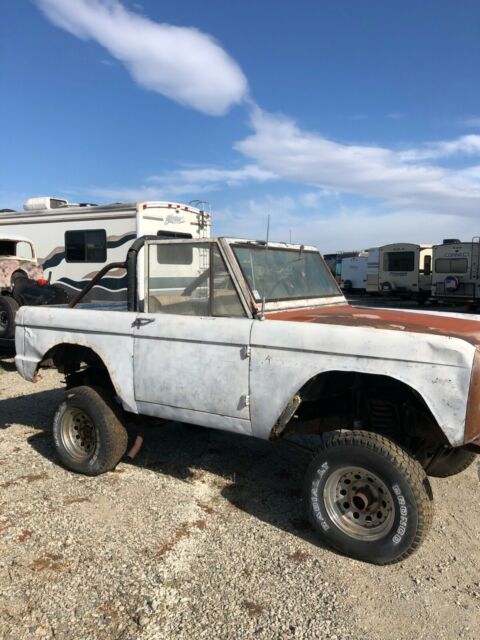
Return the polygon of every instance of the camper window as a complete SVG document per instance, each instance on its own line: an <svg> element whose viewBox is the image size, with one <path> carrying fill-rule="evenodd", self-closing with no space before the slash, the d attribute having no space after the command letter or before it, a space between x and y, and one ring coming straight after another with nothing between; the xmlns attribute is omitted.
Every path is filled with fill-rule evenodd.
<svg viewBox="0 0 480 640"><path fill-rule="evenodd" d="M438 273L458 273L456 274L466 273L468 268L468 262L466 258L438 258L435 262L435 271Z"/></svg>
<svg viewBox="0 0 480 640"><path fill-rule="evenodd" d="M415 256L413 251L401 251L397 252L389 252L384 254L384 271L414 271Z"/></svg>
<svg viewBox="0 0 480 640"><path fill-rule="evenodd" d="M188 244L183 245L174 245L175 248L174 252L168 252L168 254L162 254L163 249L161 244L157 246L157 260L159 264L165 264L188 265L192 264L193 257L192 250L192 245ZM176 238L191 239L192 235L188 233L172 231L158 230L157 235L158 237L168 239Z"/></svg>
<svg viewBox="0 0 480 640"><path fill-rule="evenodd" d="M65 240L66 262L78 262L101 263L106 262L107 252L107 244L106 231L101 229L95 229L93 230L87 230L69 231L65 232Z"/></svg>

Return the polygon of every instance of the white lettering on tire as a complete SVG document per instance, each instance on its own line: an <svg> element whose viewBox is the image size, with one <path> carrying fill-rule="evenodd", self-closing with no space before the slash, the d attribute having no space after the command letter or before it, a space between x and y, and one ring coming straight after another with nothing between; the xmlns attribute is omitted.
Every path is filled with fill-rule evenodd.
<svg viewBox="0 0 480 640"><path fill-rule="evenodd" d="M400 518L398 527L393 537L392 538L392 542L396 545L400 543L407 529L408 525L408 510L406 505L406 501L402 493L401 488L397 485L393 485L392 489L397 499L399 506Z"/></svg>
<svg viewBox="0 0 480 640"><path fill-rule="evenodd" d="M329 466L327 462L324 462L317 470L315 479L312 483L311 490L311 502L313 511L316 518L319 522L323 530L326 531L330 529L330 527L323 516L320 508L318 496L318 489L321 481L323 477L328 470Z"/></svg>

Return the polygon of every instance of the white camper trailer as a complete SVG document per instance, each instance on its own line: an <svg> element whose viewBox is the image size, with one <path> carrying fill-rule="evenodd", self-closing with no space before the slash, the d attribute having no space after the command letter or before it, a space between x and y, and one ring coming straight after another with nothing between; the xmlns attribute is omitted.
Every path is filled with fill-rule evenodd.
<svg viewBox="0 0 480 640"><path fill-rule="evenodd" d="M366 254L345 258L342 259L341 264L340 287L345 291L365 291L367 282L367 266L368 258Z"/></svg>
<svg viewBox="0 0 480 640"><path fill-rule="evenodd" d="M0 233L15 233L27 237L34 242L46 278L63 286L70 295L77 293L107 263L124 260L126 250L136 237L151 235L168 238L204 238L210 235L211 214L194 206L165 201L147 201L127 204L91 205L71 204L64 200L49 198L31 198L25 203L23 212L8 211L0 213ZM124 269L118 269L102 280L101 286L95 286L90 295L90 300L101 301L120 301L126 298L126 275Z"/></svg>
<svg viewBox="0 0 480 640"><path fill-rule="evenodd" d="M379 247L367 249L368 256L367 259L367 271L366 292L371 295L378 294L379 290Z"/></svg>
<svg viewBox="0 0 480 640"><path fill-rule="evenodd" d="M444 240L443 244L434 246L433 251L432 299L438 301L458 302L476 304L480 302L480 237L474 237L471 242L461 242L455 239Z"/></svg>
<svg viewBox="0 0 480 640"><path fill-rule="evenodd" d="M404 243L396 243L379 247L379 290L385 295L396 295L403 297L425 299L430 297L432 277L431 273L432 253L432 245Z"/></svg>

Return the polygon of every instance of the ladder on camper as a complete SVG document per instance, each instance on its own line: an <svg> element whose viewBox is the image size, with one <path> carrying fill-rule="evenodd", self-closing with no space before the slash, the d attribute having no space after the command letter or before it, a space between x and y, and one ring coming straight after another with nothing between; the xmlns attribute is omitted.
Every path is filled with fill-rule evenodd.
<svg viewBox="0 0 480 640"><path fill-rule="evenodd" d="M480 276L480 237L478 236L472 238L472 243L471 266L471 271L470 276L472 280L478 280Z"/></svg>

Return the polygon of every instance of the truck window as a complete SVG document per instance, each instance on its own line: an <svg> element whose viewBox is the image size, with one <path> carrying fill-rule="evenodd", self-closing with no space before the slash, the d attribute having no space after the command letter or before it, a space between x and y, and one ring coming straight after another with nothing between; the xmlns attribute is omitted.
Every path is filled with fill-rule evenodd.
<svg viewBox="0 0 480 640"><path fill-rule="evenodd" d="M405 271L409 272L414 271L415 255L413 251L401 251L397 252L385 252L383 261L384 263L383 267L385 271Z"/></svg>
<svg viewBox="0 0 480 640"><path fill-rule="evenodd" d="M106 262L107 252L107 244L106 231L102 229L96 229L92 230L78 230L65 232L65 240L66 262L78 262L101 263Z"/></svg>
<svg viewBox="0 0 480 640"><path fill-rule="evenodd" d="M239 298L231 277L228 272L225 264L217 246L216 244L212 248L212 281L213 285L212 298L212 315L216 316L237 317L245 317L245 312Z"/></svg>
<svg viewBox="0 0 480 640"><path fill-rule="evenodd" d="M31 260L33 257L33 250L32 245L28 242L22 241L18 241L16 247L16 256L21 259Z"/></svg>
<svg viewBox="0 0 480 640"><path fill-rule="evenodd" d="M155 313L167 313L194 316L245 316L244 311L230 277L216 246L206 243L168 243L148 246L148 311ZM189 262L178 263L178 255L186 255L188 247L190 258Z"/></svg>
<svg viewBox="0 0 480 640"><path fill-rule="evenodd" d="M7 240L1 240L0 243L0 256L3 257L12 257L16 255L15 250L15 244L17 244L13 241Z"/></svg>
<svg viewBox="0 0 480 640"><path fill-rule="evenodd" d="M435 260L435 271L438 273L458 273L456 274L466 273L468 268L468 263L467 258L439 258Z"/></svg>

